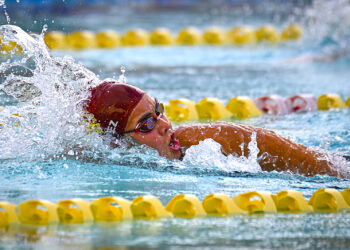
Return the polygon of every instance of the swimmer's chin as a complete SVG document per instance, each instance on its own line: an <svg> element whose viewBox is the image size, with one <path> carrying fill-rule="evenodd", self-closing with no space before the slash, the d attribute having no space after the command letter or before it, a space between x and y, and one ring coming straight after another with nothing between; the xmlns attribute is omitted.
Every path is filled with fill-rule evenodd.
<svg viewBox="0 0 350 250"><path fill-rule="evenodd" d="M174 159L181 160L182 160L184 156L185 148L179 146L176 150L175 150L170 147L168 148L167 152L163 152L163 153L158 152L160 156L162 156L170 160L176 160Z"/></svg>
<svg viewBox="0 0 350 250"><path fill-rule="evenodd" d="M170 160L175 160L173 159L182 160L183 158L183 154L181 148L180 150L176 150L176 151L171 149L169 150L171 151L166 154L160 154L160 156L162 156Z"/></svg>

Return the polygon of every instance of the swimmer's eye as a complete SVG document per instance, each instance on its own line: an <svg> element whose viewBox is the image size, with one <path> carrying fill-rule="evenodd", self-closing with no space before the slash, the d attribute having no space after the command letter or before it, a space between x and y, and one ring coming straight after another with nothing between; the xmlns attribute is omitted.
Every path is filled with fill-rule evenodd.
<svg viewBox="0 0 350 250"><path fill-rule="evenodd" d="M137 124L135 129L133 130L122 132L118 134L121 135L122 135L130 133L147 133L151 132L154 128L158 120L162 117L163 117L164 107L164 105L163 104L158 102L156 98L155 100L156 103L155 108L155 113L156 115L150 113L142 120Z"/></svg>
<svg viewBox="0 0 350 250"><path fill-rule="evenodd" d="M150 117L148 118L144 121L139 124L138 128L135 129L142 133L146 133L150 132L154 129L157 119L154 118L154 117Z"/></svg>

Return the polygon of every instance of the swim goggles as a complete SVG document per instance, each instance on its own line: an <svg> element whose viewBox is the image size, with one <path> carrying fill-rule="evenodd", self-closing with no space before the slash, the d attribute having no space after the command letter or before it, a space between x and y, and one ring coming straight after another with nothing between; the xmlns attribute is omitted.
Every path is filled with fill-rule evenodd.
<svg viewBox="0 0 350 250"><path fill-rule="evenodd" d="M152 116L147 117L139 122L136 126L135 129L127 131L121 132L118 134L121 135L132 133L143 134L151 132L154 128L157 122L163 115L165 109L163 103L158 102L157 99L155 99L156 103L155 110L155 114L150 115Z"/></svg>

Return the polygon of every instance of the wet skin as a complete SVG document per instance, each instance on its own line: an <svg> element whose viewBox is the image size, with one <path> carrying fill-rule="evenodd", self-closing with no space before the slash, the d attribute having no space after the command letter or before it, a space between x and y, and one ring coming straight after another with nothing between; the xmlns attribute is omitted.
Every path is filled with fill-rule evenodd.
<svg viewBox="0 0 350 250"><path fill-rule="evenodd" d="M173 134L174 136L174 131L171 124L165 115L162 115L157 121L154 128L151 132L145 133L131 133L124 136L132 136L135 141L140 144L145 144L157 150L160 155L166 157L170 159L179 159L181 155L180 150L173 146L169 145L170 143L174 141ZM125 130L126 131L135 129L135 128L142 118L148 115L155 115L155 108L156 104L155 99L151 97L147 94L145 94L136 106L129 117Z"/></svg>
<svg viewBox="0 0 350 250"><path fill-rule="evenodd" d="M252 133L256 133L257 146L259 150L258 157L259 164L264 171L288 171L299 174L310 176L318 174L326 174L336 176L340 175L334 165L323 155L302 145L293 142L279 135L272 131L266 129L225 122L219 123L182 126L176 130L175 135L183 147L187 148L193 145L197 145L201 141L211 138L222 145L222 153L226 155L231 154L238 156L245 155L247 158L249 153L248 145L251 140ZM242 153L241 145L244 145Z"/></svg>
<svg viewBox="0 0 350 250"><path fill-rule="evenodd" d="M258 157L259 164L264 171L289 171L295 173L311 176L318 174L326 174L334 176L339 176L338 172L332 163L319 153L287 139L271 131L265 129L226 122L207 124L202 124L183 126L174 131L171 124L165 115L162 115L151 132L141 134L135 133L131 133L124 136L132 136L137 143L147 145L157 150L160 155L172 159L179 159L182 153L171 142L180 143L184 150L193 145L197 145L201 141L210 138L221 144L223 154L227 155L232 154L238 156L243 155L247 157L249 153L248 145L251 140L252 133L256 133L256 139L259 150ZM155 115L155 99L145 94L132 112L127 122L126 131L135 129L140 120L148 115ZM241 145L244 145L242 153Z"/></svg>

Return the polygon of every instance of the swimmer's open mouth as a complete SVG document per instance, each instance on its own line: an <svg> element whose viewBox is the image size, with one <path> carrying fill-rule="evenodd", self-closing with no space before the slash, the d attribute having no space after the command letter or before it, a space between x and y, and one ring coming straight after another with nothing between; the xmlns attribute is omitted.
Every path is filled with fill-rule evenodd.
<svg viewBox="0 0 350 250"><path fill-rule="evenodd" d="M180 144L178 140L174 138L176 137L175 136L174 133L173 133L170 138L170 141L168 146L171 147L169 148L175 151L179 151L180 149Z"/></svg>

